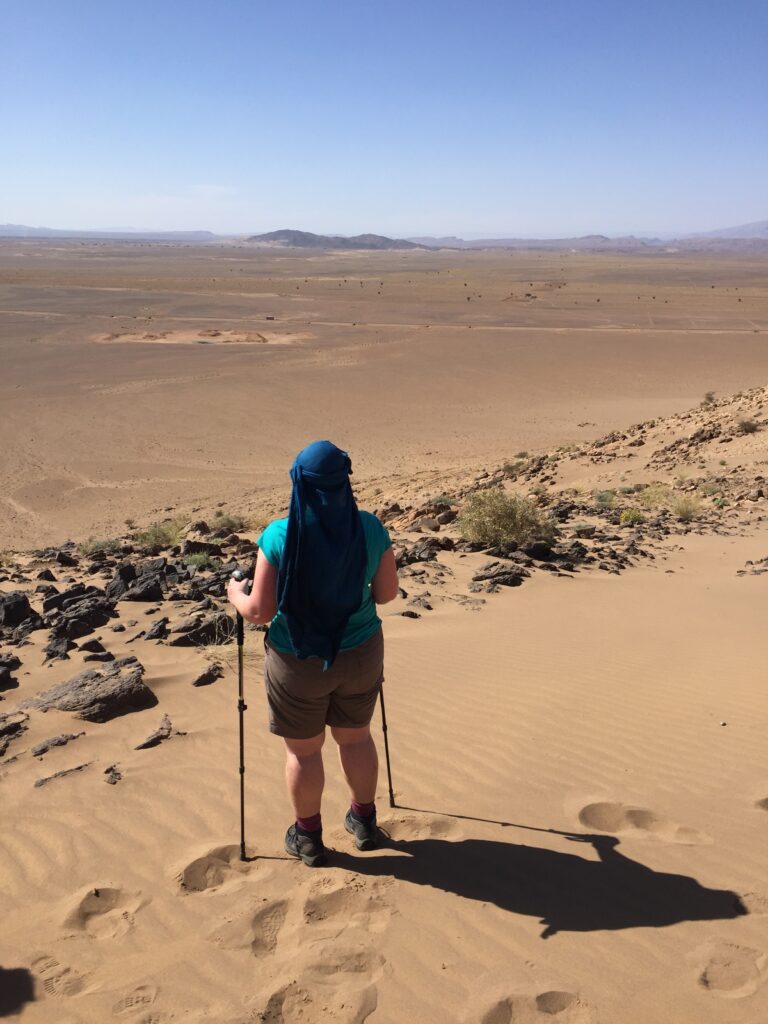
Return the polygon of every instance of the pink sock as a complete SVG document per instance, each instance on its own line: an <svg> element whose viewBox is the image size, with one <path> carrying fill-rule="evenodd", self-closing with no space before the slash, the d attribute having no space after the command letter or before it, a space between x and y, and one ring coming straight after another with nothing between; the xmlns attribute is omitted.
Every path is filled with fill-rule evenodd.
<svg viewBox="0 0 768 1024"><path fill-rule="evenodd" d="M319 830L322 828L321 819L321 813L319 812L314 815L305 818L297 817L296 822L297 826L304 832L314 832Z"/></svg>
<svg viewBox="0 0 768 1024"><path fill-rule="evenodd" d="M359 803L353 800L351 803L351 809L354 815L363 819L368 818L375 813L375 802L367 803Z"/></svg>

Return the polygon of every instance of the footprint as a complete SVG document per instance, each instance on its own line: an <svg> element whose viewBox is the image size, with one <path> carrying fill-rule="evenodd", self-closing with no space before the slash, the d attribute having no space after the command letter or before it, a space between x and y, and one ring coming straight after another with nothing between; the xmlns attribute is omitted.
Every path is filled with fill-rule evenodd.
<svg viewBox="0 0 768 1024"><path fill-rule="evenodd" d="M116 1002L112 1008L112 1013L117 1016L137 1013L146 1009L154 1003L158 993L158 989L155 985L147 983L136 987Z"/></svg>
<svg viewBox="0 0 768 1024"><path fill-rule="evenodd" d="M455 819L433 815L417 816L404 816L396 817L380 822L381 826L395 840L427 839L432 838L446 839L463 838L464 833Z"/></svg>
<svg viewBox="0 0 768 1024"><path fill-rule="evenodd" d="M768 914L768 897L760 893L748 892L742 894L739 898L746 909L747 913L757 915L764 915Z"/></svg>
<svg viewBox="0 0 768 1024"><path fill-rule="evenodd" d="M711 842L709 837L695 829L679 825L650 810L628 806L618 803L600 802L587 805L578 814L580 823L589 828L608 833L627 832L638 832L653 835L666 841L686 845L704 845Z"/></svg>
<svg viewBox="0 0 768 1024"><path fill-rule="evenodd" d="M65 927L85 932L94 937L100 939L121 937L133 927L135 913L144 903L138 894L128 894L119 888L99 887L87 890L83 896L79 897L63 922Z"/></svg>
<svg viewBox="0 0 768 1024"><path fill-rule="evenodd" d="M226 922L222 927L218 928L208 937L223 949L250 949L254 956L268 955L275 952L279 934L284 922L288 908L288 901L268 902L254 911L250 910L234 920Z"/></svg>
<svg viewBox="0 0 768 1024"><path fill-rule="evenodd" d="M534 996L513 994L493 998L485 1010L475 1005L464 1018L467 1024L478 1022L482 1024L543 1024L552 1018L556 1018L557 1024L594 1024L596 1017L589 1005L576 993L563 990L547 990Z"/></svg>
<svg viewBox="0 0 768 1024"><path fill-rule="evenodd" d="M32 964L32 970L40 978L43 989L47 995L54 997L73 996L79 993L85 985L85 978L70 967L63 965L52 956L46 955L35 960Z"/></svg>
<svg viewBox="0 0 768 1024"><path fill-rule="evenodd" d="M699 984L716 995L733 998L740 998L753 994L761 985L767 958L764 954L754 949L723 942L710 951L708 958L699 976Z"/></svg>
<svg viewBox="0 0 768 1024"><path fill-rule="evenodd" d="M392 885L392 879L370 881L355 877L347 877L342 884L334 888L329 888L325 880L315 885L306 899L303 910L305 923L312 924L323 922L330 925L339 925L339 932L350 926L361 928L368 932L381 932L386 929L392 914L387 891Z"/></svg>
<svg viewBox="0 0 768 1024"><path fill-rule="evenodd" d="M259 1024L306 1024L310 1021L330 1020L337 1024L363 1024L377 1008L378 994L375 984L366 982L359 988L350 988L345 978L331 975L330 984L318 983L318 979L301 977L283 985L269 996L266 1001L250 1011L249 1020Z"/></svg>
<svg viewBox="0 0 768 1024"><path fill-rule="evenodd" d="M249 866L240 860L239 845L229 845L212 849L204 855L195 859L181 870L177 876L180 888L187 892L201 892L218 887L232 877L234 873L246 873Z"/></svg>

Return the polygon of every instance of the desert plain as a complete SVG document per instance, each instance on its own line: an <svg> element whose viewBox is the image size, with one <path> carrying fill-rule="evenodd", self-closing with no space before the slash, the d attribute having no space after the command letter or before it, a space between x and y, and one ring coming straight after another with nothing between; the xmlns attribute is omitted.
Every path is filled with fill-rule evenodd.
<svg viewBox="0 0 768 1024"><path fill-rule="evenodd" d="M512 1024L764 1024L768 1019L768 645L765 626L768 567L768 286L766 257L708 253L439 251L319 252L254 246L0 240L0 808L0 1015L34 1024L315 1022ZM260 631L246 630L246 863L239 860L236 658L222 587L232 567L252 560L261 523L285 512L291 460L308 441L327 437L351 453L358 501L387 521L401 568L401 596L383 609L387 707L395 802L390 808L383 762L377 808L388 837L379 852L357 854L343 828L345 791L328 747L324 824L330 864L312 872L284 855L282 837L291 817L283 786L281 743L267 733ZM555 527L555 538L525 550L466 542L456 516L474 496L496 487L527 496ZM90 670L90 689L65 685Z"/></svg>

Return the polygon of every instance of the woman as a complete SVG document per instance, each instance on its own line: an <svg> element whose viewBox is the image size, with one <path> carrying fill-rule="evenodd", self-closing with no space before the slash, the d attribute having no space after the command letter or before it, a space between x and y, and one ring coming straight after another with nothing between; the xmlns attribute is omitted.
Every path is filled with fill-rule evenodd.
<svg viewBox="0 0 768 1024"><path fill-rule="evenodd" d="M265 645L265 678L271 732L284 738L286 749L286 779L296 818L285 835L286 850L309 866L325 864L326 852L322 839L321 800L324 783L322 752L327 725L338 746L341 766L352 796L344 824L359 850L373 849L379 841L375 803L379 759L369 726L383 679L383 636L375 605L392 601L398 593L397 569L389 535L377 517L357 509L350 482L351 462L348 455L326 440L309 445L296 457L291 470L293 486L288 517L270 523L258 539L259 552L250 595L245 593L246 582L229 581L228 598L244 619L257 624L271 623Z"/></svg>

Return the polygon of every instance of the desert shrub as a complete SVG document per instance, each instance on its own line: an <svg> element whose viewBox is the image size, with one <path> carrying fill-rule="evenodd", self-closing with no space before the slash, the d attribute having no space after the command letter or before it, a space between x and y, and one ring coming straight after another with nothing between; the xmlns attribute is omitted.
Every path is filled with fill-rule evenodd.
<svg viewBox="0 0 768 1024"><path fill-rule="evenodd" d="M129 517L124 520L124 523L128 530L134 530L137 526L135 519Z"/></svg>
<svg viewBox="0 0 768 1024"><path fill-rule="evenodd" d="M756 432L760 426L754 419L741 419L738 424L738 431L742 434L750 434Z"/></svg>
<svg viewBox="0 0 768 1024"><path fill-rule="evenodd" d="M671 498L672 493L668 485L660 483L652 483L637 493L637 500L647 509L659 508L668 505Z"/></svg>
<svg viewBox="0 0 768 1024"><path fill-rule="evenodd" d="M431 505L452 505L455 501L455 497L445 493L441 493L436 495L435 495L428 500Z"/></svg>
<svg viewBox="0 0 768 1024"><path fill-rule="evenodd" d="M526 466L524 461L517 460L513 462L505 462L502 467L504 473L510 476L515 476Z"/></svg>
<svg viewBox="0 0 768 1024"><path fill-rule="evenodd" d="M626 495L632 494L636 491L634 485L626 485L628 486L623 486L619 488L619 493Z"/></svg>
<svg viewBox="0 0 768 1024"><path fill-rule="evenodd" d="M526 451L520 451L515 454L515 458L520 460L529 458L529 453Z"/></svg>
<svg viewBox="0 0 768 1024"><path fill-rule="evenodd" d="M684 522L690 522L696 519L701 513L701 501L696 495L679 495L674 497L670 503L670 510L679 519Z"/></svg>
<svg viewBox="0 0 768 1024"><path fill-rule="evenodd" d="M213 525L216 530L225 530L229 532L236 532L247 529L247 520L241 516L224 513L218 509L214 514L214 521Z"/></svg>
<svg viewBox="0 0 768 1024"><path fill-rule="evenodd" d="M466 500L458 518L458 524L463 537L469 541L492 545L514 542L522 544L535 539L553 540L554 536L554 525L530 500L520 495L509 495L499 488L471 493Z"/></svg>
<svg viewBox="0 0 768 1024"><path fill-rule="evenodd" d="M115 554L121 549L121 542L116 539L101 539L87 538L89 539L78 544L78 550L82 555L91 556L97 553L102 552L109 554Z"/></svg>
<svg viewBox="0 0 768 1024"><path fill-rule="evenodd" d="M135 539L139 545L150 548L159 548L172 547L180 541L182 531L188 520L185 516L151 524L144 530L139 532Z"/></svg>
<svg viewBox="0 0 768 1024"><path fill-rule="evenodd" d="M623 525L635 525L645 521L645 516L641 510L634 508L623 509L620 515L620 523Z"/></svg>
<svg viewBox="0 0 768 1024"><path fill-rule="evenodd" d="M700 404L702 408L707 408L711 407L714 403L715 399L715 391L707 391L704 396Z"/></svg>
<svg viewBox="0 0 768 1024"><path fill-rule="evenodd" d="M215 569L220 567L221 562L207 553L197 553L185 557L184 561L187 566L202 569Z"/></svg>
<svg viewBox="0 0 768 1024"><path fill-rule="evenodd" d="M708 481L700 486L700 493L704 496L708 497L722 492L724 486L714 481Z"/></svg>
<svg viewBox="0 0 768 1024"><path fill-rule="evenodd" d="M602 508L612 508L615 503L616 496L616 492L612 490L603 490L601 491L595 491L593 495L595 501L598 506Z"/></svg>

